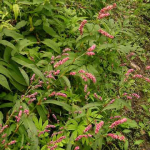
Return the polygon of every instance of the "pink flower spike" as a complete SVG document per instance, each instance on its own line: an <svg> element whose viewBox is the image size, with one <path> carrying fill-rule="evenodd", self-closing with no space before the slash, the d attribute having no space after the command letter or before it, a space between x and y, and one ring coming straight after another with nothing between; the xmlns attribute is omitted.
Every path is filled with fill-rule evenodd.
<svg viewBox="0 0 150 150"><path fill-rule="evenodd" d="M31 81L35 80L35 74L33 74L30 80Z"/></svg>
<svg viewBox="0 0 150 150"><path fill-rule="evenodd" d="M87 22L87 20L83 20L80 25L79 30L80 31L80 35L83 35L83 28Z"/></svg>
<svg viewBox="0 0 150 150"><path fill-rule="evenodd" d="M87 138L89 137L86 135L80 135L74 140L77 141L84 137Z"/></svg>
<svg viewBox="0 0 150 150"><path fill-rule="evenodd" d="M77 72L70 72L70 76L71 74L72 76L77 74L75 73Z"/></svg>
<svg viewBox="0 0 150 150"><path fill-rule="evenodd" d="M99 11L101 12L99 13L104 13L115 8L117 6L115 2L113 5L108 5L110 6L105 7Z"/></svg>
<svg viewBox="0 0 150 150"><path fill-rule="evenodd" d="M127 121L127 120L128 119L124 118L120 120L118 120L116 121L109 126L111 128L113 128L120 124L121 124Z"/></svg>
<svg viewBox="0 0 150 150"><path fill-rule="evenodd" d="M118 139L122 141L125 141L125 137L123 136L119 136L115 134L110 133L108 134L107 135L114 139Z"/></svg>
<svg viewBox="0 0 150 150"><path fill-rule="evenodd" d="M12 145L16 143L16 140L14 140L9 143L8 144L8 145Z"/></svg>
<svg viewBox="0 0 150 150"><path fill-rule="evenodd" d="M81 69L80 71L79 69L79 73L85 73L85 71Z"/></svg>
<svg viewBox="0 0 150 150"><path fill-rule="evenodd" d="M98 133L100 129L104 124L104 122L102 120L100 123L96 124L95 134L99 134Z"/></svg>
<svg viewBox="0 0 150 150"><path fill-rule="evenodd" d="M94 45L93 45L86 51L91 52L96 48L96 47L95 43Z"/></svg>
<svg viewBox="0 0 150 150"><path fill-rule="evenodd" d="M92 127L91 123L90 125L89 125L85 128L84 133L89 131Z"/></svg>
<svg viewBox="0 0 150 150"><path fill-rule="evenodd" d="M140 97L138 94L134 93L133 92L132 96L136 97L138 100Z"/></svg>
<svg viewBox="0 0 150 150"><path fill-rule="evenodd" d="M126 96L128 100L129 98L131 101L132 97L130 96Z"/></svg>
<svg viewBox="0 0 150 150"><path fill-rule="evenodd" d="M143 76L139 74L137 74L132 77L134 78L142 78Z"/></svg>
<svg viewBox="0 0 150 150"><path fill-rule="evenodd" d="M98 97L96 93L94 93L94 96L97 100L98 98Z"/></svg>
<svg viewBox="0 0 150 150"><path fill-rule="evenodd" d="M146 77L144 78L145 80L146 81L150 83L150 79Z"/></svg>
<svg viewBox="0 0 150 150"><path fill-rule="evenodd" d="M48 125L47 124L46 129L49 128L56 128L56 126L54 125Z"/></svg>
<svg viewBox="0 0 150 150"><path fill-rule="evenodd" d="M91 56L95 55L95 53L93 52L87 52L86 55Z"/></svg>
<svg viewBox="0 0 150 150"><path fill-rule="evenodd" d="M2 138L5 138L7 135L7 133L6 133L2 135Z"/></svg>
<svg viewBox="0 0 150 150"><path fill-rule="evenodd" d="M104 14L100 13L98 16L98 19L102 19L102 18L110 16L110 13L102 13Z"/></svg>
<svg viewBox="0 0 150 150"><path fill-rule="evenodd" d="M63 93L59 92L55 94L57 95L55 96L61 96L67 98L67 95Z"/></svg>
<svg viewBox="0 0 150 150"><path fill-rule="evenodd" d="M87 86L88 88L87 83L84 87L84 91L86 94L87 90Z"/></svg>
<svg viewBox="0 0 150 150"><path fill-rule="evenodd" d="M29 110L25 109L24 112L26 115L29 115Z"/></svg>
<svg viewBox="0 0 150 150"><path fill-rule="evenodd" d="M81 148L78 146L76 146L74 150L79 150Z"/></svg>
<svg viewBox="0 0 150 150"><path fill-rule="evenodd" d="M150 66L146 66L146 70L149 70L150 68Z"/></svg>
<svg viewBox="0 0 150 150"><path fill-rule="evenodd" d="M71 51L71 49L69 48L65 48L63 51L63 53L68 52L66 51Z"/></svg>
<svg viewBox="0 0 150 150"><path fill-rule="evenodd" d="M115 37L109 34L105 31L104 31L101 29L97 31L102 34L103 34L103 35L112 39Z"/></svg>

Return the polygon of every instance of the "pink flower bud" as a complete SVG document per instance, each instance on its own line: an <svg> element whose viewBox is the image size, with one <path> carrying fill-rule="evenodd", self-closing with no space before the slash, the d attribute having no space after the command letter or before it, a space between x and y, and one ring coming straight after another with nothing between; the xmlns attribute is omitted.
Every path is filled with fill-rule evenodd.
<svg viewBox="0 0 150 150"><path fill-rule="evenodd" d="M85 128L84 133L89 131L92 127L91 123L90 125L89 125Z"/></svg>
<svg viewBox="0 0 150 150"><path fill-rule="evenodd" d="M97 134L102 126L104 125L104 122L102 120L100 123L96 124L95 134Z"/></svg>

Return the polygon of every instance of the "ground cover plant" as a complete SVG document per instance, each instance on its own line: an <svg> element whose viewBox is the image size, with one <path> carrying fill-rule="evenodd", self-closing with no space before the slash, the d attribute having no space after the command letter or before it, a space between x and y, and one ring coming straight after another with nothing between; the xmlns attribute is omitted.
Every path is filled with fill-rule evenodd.
<svg viewBox="0 0 150 150"><path fill-rule="evenodd" d="M72 1L68 0L3 0L0 4L0 91L0 149L13 150L76 150L80 149L85 150L104 150L111 149L118 150L150 149L149 140L150 133L149 122L149 84L150 80L149 75L150 66L149 61L149 29L145 30L149 22L149 5L148 1L131 1L127 0L119 1L93 0L89 1L81 0ZM138 24L142 21L140 27Z"/></svg>

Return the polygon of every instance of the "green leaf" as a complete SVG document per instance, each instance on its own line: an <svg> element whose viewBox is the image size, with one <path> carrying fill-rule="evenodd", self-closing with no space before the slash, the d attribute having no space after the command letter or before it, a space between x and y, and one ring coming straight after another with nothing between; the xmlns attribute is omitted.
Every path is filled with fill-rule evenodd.
<svg viewBox="0 0 150 150"><path fill-rule="evenodd" d="M71 85L69 80L66 76L62 76L62 78L65 82L69 89L71 89Z"/></svg>
<svg viewBox="0 0 150 150"><path fill-rule="evenodd" d="M133 112L132 108L128 103L121 99L116 99L116 101L117 101L122 104L122 105L127 107L129 110Z"/></svg>
<svg viewBox="0 0 150 150"><path fill-rule="evenodd" d="M51 48L55 51L55 52L60 53L60 49L57 43L52 40L48 39L45 39L42 43Z"/></svg>
<svg viewBox="0 0 150 150"><path fill-rule="evenodd" d="M19 13L19 5L18 4L14 4L13 7L14 14L15 16L15 20L17 20Z"/></svg>
<svg viewBox="0 0 150 150"><path fill-rule="evenodd" d="M104 109L102 111L108 110L116 108L120 108L120 104L119 106L118 103L114 102L113 104L109 104L108 106L104 107Z"/></svg>
<svg viewBox="0 0 150 150"><path fill-rule="evenodd" d="M54 100L46 100L48 101L41 103L43 104L47 104L48 103L57 105L62 107L66 110L69 111L73 110L70 108L72 107L67 104L66 103Z"/></svg>
<svg viewBox="0 0 150 150"><path fill-rule="evenodd" d="M0 104L0 108L12 107L14 104L12 103L5 103L1 105Z"/></svg>
<svg viewBox="0 0 150 150"><path fill-rule="evenodd" d="M29 64L26 62L18 58L14 57L12 57L12 61L13 60L19 64L20 64L28 68L32 69L34 73L40 77L44 82L45 80L45 78L41 71L33 64Z"/></svg>
<svg viewBox="0 0 150 150"><path fill-rule="evenodd" d="M23 36L15 31L7 29L4 29L3 31L6 36L11 37L16 40L23 39Z"/></svg>
<svg viewBox="0 0 150 150"><path fill-rule="evenodd" d="M53 37L56 37L57 33L53 30L54 29L45 25L43 25L43 27L44 31Z"/></svg>
<svg viewBox="0 0 150 150"><path fill-rule="evenodd" d="M85 106L80 109L81 110L82 110L94 107L100 106L103 105L97 102L93 102L95 103L90 103L85 105Z"/></svg>
<svg viewBox="0 0 150 150"><path fill-rule="evenodd" d="M5 45L3 46L7 46L13 49L14 50L16 50L16 47L11 43L5 40L0 40L0 44Z"/></svg>
<svg viewBox="0 0 150 150"><path fill-rule="evenodd" d="M2 124L3 120L3 114L0 110L0 124Z"/></svg>
<svg viewBox="0 0 150 150"><path fill-rule="evenodd" d="M7 69L1 65L0 66L0 73L11 79L12 79L8 70L9 69Z"/></svg>
<svg viewBox="0 0 150 150"><path fill-rule="evenodd" d="M16 47L18 48L19 52L21 52L25 47L38 43L36 42L31 42L30 40L24 39L22 41L21 39L18 43Z"/></svg>
<svg viewBox="0 0 150 150"><path fill-rule="evenodd" d="M10 91L11 91L11 90L8 83L6 78L4 78L6 77L0 74L0 85L1 85Z"/></svg>
<svg viewBox="0 0 150 150"><path fill-rule="evenodd" d="M3 57L6 62L9 62L11 55L11 51L13 50L9 47L6 47L4 52L4 56Z"/></svg>
<svg viewBox="0 0 150 150"><path fill-rule="evenodd" d="M16 29L19 29L23 27L27 24L27 21L23 20L19 22L18 22L16 26L15 25Z"/></svg>
<svg viewBox="0 0 150 150"><path fill-rule="evenodd" d="M124 150L128 150L129 143L127 139L126 138L124 145Z"/></svg>
<svg viewBox="0 0 150 150"><path fill-rule="evenodd" d="M25 71L21 68L19 66L19 69L21 73L24 78L27 85L29 86L29 78Z"/></svg>
<svg viewBox="0 0 150 150"><path fill-rule="evenodd" d="M24 126L26 129L28 133L28 135L30 139L31 147L29 147L33 150L38 150L38 142L39 144L37 134L37 129L35 125L32 120L33 119L29 117L25 117L23 118L22 119Z"/></svg>
<svg viewBox="0 0 150 150"><path fill-rule="evenodd" d="M136 140L134 144L137 145L139 145L145 141L143 140Z"/></svg>
<svg viewBox="0 0 150 150"><path fill-rule="evenodd" d="M37 105L36 107L39 114L43 121L46 121L47 119L46 115L42 107L43 106Z"/></svg>

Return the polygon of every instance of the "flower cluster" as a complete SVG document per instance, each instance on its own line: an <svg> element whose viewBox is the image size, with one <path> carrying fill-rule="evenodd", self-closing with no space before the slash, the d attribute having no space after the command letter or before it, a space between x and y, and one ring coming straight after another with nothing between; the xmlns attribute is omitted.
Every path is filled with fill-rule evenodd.
<svg viewBox="0 0 150 150"><path fill-rule="evenodd" d="M113 128L120 124L121 124L127 121L127 120L128 119L124 118L120 120L118 120L116 121L109 126L111 128Z"/></svg>
<svg viewBox="0 0 150 150"><path fill-rule="evenodd" d="M122 141L125 141L125 137L124 136L120 136L115 134L110 133L108 134L107 135L114 139L118 139Z"/></svg>
<svg viewBox="0 0 150 150"><path fill-rule="evenodd" d="M22 110L20 110L18 116L15 116L17 122L19 122L21 118L22 114Z"/></svg>
<svg viewBox="0 0 150 150"><path fill-rule="evenodd" d="M74 150L79 150L81 148L78 146L76 146Z"/></svg>
<svg viewBox="0 0 150 150"><path fill-rule="evenodd" d="M97 134L102 126L104 125L104 122L102 121L97 124L96 125L95 134Z"/></svg>
<svg viewBox="0 0 150 150"><path fill-rule="evenodd" d="M89 134L87 135L80 135L74 140L77 141L83 138L83 137L87 138L93 136Z"/></svg>
<svg viewBox="0 0 150 150"><path fill-rule="evenodd" d="M83 28L84 26L87 22L87 20L83 20L80 25L79 29L80 33L80 35L83 35Z"/></svg>
<svg viewBox="0 0 150 150"><path fill-rule="evenodd" d="M3 126L0 130L0 135L4 130L4 129L8 128L8 125Z"/></svg>
<svg viewBox="0 0 150 150"><path fill-rule="evenodd" d="M61 96L67 98L67 95L63 93L59 92L56 93L55 91L53 92L49 95L49 97L56 96Z"/></svg>
<svg viewBox="0 0 150 150"><path fill-rule="evenodd" d="M89 125L85 128L84 133L89 131L92 127L91 123L90 125Z"/></svg>
<svg viewBox="0 0 150 150"><path fill-rule="evenodd" d="M103 35L112 39L115 37L111 35L105 31L101 29L97 31L102 34L103 34Z"/></svg>
<svg viewBox="0 0 150 150"><path fill-rule="evenodd" d="M54 65L54 68L56 68L61 65L65 63L65 62L69 60L69 57L67 57L63 59L58 62Z"/></svg>

